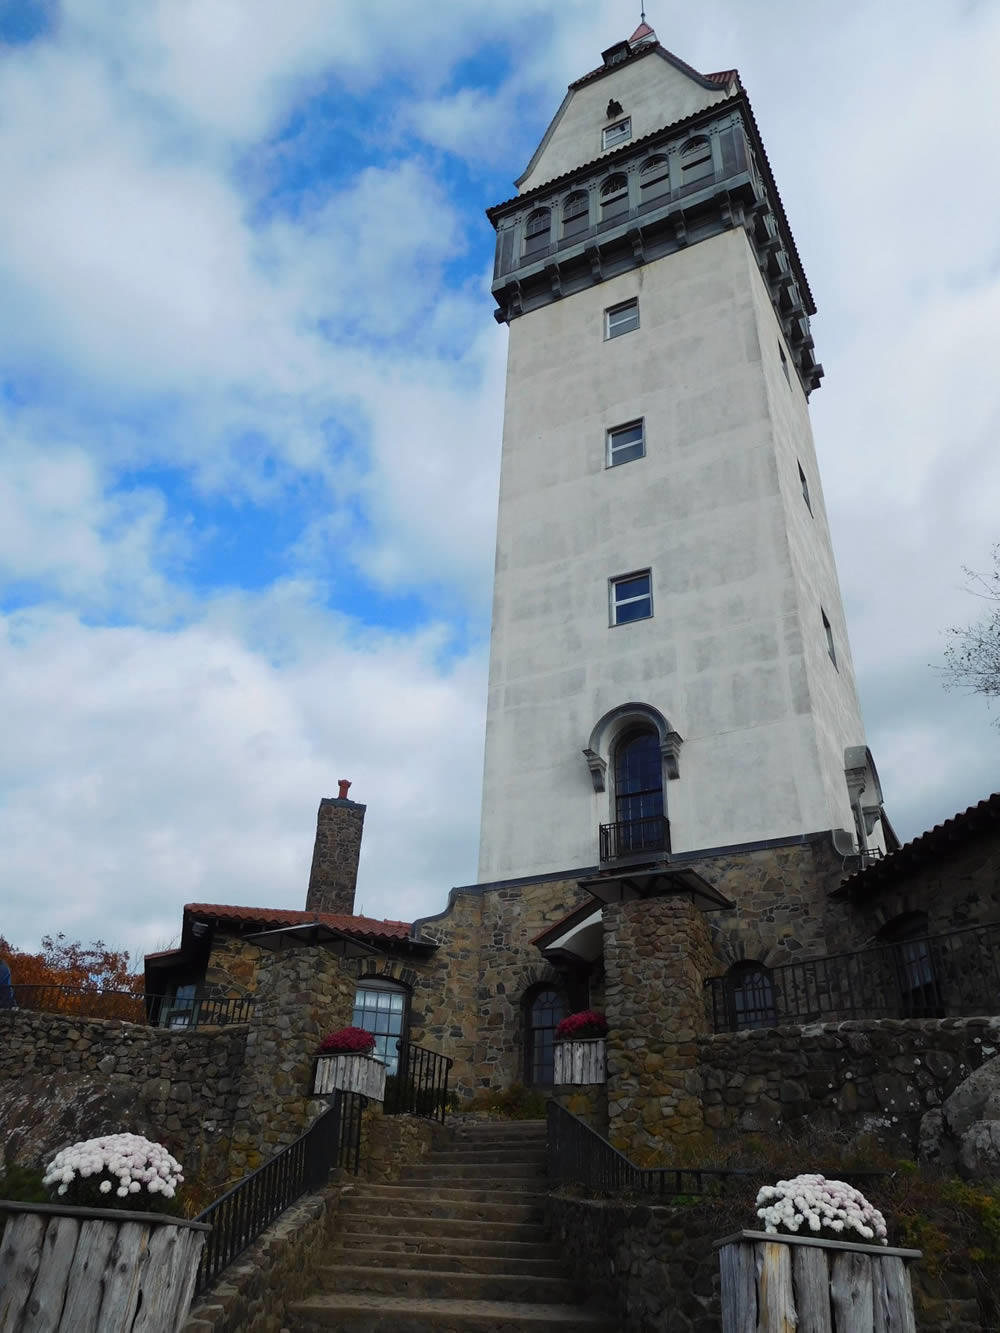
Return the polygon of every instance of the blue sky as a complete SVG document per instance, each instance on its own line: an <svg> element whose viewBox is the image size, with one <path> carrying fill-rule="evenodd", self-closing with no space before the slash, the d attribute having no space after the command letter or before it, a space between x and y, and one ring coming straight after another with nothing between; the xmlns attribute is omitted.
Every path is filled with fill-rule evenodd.
<svg viewBox="0 0 1000 1333"><path fill-rule="evenodd" d="M186 900L301 905L317 802L347 776L368 812L359 902L369 913L407 919L442 908L449 886L475 878L489 612L506 334L492 319L490 204L507 197L570 81L636 25L638 12L610 0L511 0L503 6L328 3L324 0L24 0L0 4L0 283L0 671L8 713L0 755L1 931L25 948L51 929L141 949L169 944ZM828 380L813 400L815 430L869 735L894 823L909 837L995 787L998 735L980 701L945 693L929 664L940 660L944 627L975 615L960 566L985 567L996 532L1000 400L994 358L1000 289L991 87L1000 51L1000 12L991 5L845 2L835 29L813 8L783 0L709 0L695 11L649 11L663 42L703 71L738 66L749 91L820 311L814 330Z"/></svg>

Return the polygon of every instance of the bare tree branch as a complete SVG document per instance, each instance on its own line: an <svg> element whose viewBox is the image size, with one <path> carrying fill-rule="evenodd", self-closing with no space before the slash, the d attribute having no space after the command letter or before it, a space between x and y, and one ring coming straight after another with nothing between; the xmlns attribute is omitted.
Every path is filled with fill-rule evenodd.
<svg viewBox="0 0 1000 1333"><path fill-rule="evenodd" d="M970 580L969 592L991 604L992 608L979 620L966 627L954 626L945 631L951 638L944 652L944 665L940 668L946 689L956 688L983 695L991 700L1000 697L1000 544L993 549L994 570L986 575L966 568L964 572ZM1000 716L993 723L1000 726Z"/></svg>

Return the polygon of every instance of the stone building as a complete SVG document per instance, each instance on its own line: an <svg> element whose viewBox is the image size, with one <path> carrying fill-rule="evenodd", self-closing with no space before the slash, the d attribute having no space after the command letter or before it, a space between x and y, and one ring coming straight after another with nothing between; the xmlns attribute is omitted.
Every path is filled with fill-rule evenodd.
<svg viewBox="0 0 1000 1333"><path fill-rule="evenodd" d="M253 996L269 951L294 949L350 974L328 1023L368 1026L391 1067L399 1037L448 1055L460 1097L517 1082L552 1087L554 1026L565 1013L594 1006L608 1013L608 1081L598 1120L616 1144L638 1154L712 1129L766 1126L782 1100L801 1117L853 1074L821 1045L818 1065L771 1086L762 1072L738 1084L741 1038L793 1024L989 1013L992 1000L976 987L997 921L998 796L900 848L884 809L877 771L865 741L807 404L822 377L808 321L816 310L746 92L735 70L702 75L665 49L645 22L571 86L510 199L488 211L497 234L493 290L509 344L478 884L452 889L445 910L409 924L354 916L354 892L365 808L341 793L322 802L305 909L188 904L179 949L147 958L147 990L170 997L166 1021L180 1025L205 998ZM867 1105L852 1086L830 1114Z"/></svg>

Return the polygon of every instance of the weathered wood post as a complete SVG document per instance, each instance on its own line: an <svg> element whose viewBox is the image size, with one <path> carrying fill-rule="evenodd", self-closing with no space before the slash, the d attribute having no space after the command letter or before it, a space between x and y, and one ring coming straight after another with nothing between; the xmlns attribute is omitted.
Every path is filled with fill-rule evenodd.
<svg viewBox="0 0 1000 1333"><path fill-rule="evenodd" d="M835 1333L906 1333L917 1333L907 1264L921 1256L921 1251L745 1230L719 1241L723 1333Z"/></svg>
<svg viewBox="0 0 1000 1333"><path fill-rule="evenodd" d="M161 1214L0 1201L0 1208L8 1215L0 1248L0 1333L54 1333L58 1330L93 1329L105 1333L177 1333L187 1318L208 1225Z"/></svg>

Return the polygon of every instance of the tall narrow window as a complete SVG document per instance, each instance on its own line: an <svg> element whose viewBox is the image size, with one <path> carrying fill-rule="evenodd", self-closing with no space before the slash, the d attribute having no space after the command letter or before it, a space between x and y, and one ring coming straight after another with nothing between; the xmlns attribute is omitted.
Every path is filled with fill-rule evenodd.
<svg viewBox="0 0 1000 1333"><path fill-rule="evenodd" d="M605 339L611 339L638 328L639 324L639 308L637 299L632 300L610 308L605 311Z"/></svg>
<svg viewBox="0 0 1000 1333"><path fill-rule="evenodd" d="M790 386L791 382L787 358L784 349L779 340L778 347L781 365L786 381Z"/></svg>
<svg viewBox="0 0 1000 1333"><path fill-rule="evenodd" d="M798 464L798 471L803 498L811 514L812 513L811 504L807 480L800 462Z"/></svg>
<svg viewBox="0 0 1000 1333"><path fill-rule="evenodd" d="M536 991L527 998L525 1009L525 1071L526 1081L533 1086L552 1087L554 1079L554 1057L553 1053L555 1028L565 1015L566 1009L564 998L558 990L548 987Z"/></svg>
<svg viewBox="0 0 1000 1333"><path fill-rule="evenodd" d="M525 231L524 254L528 255L546 248L550 242L551 222L551 217L549 209L539 209L532 213L527 220Z"/></svg>
<svg viewBox="0 0 1000 1333"><path fill-rule="evenodd" d="M903 914L887 923L879 932L879 940L891 945L892 972L900 995L900 1009L903 1017L939 1017L943 1015L943 1001L934 958L932 941L928 938L928 917L924 911L912 911Z"/></svg>
<svg viewBox="0 0 1000 1333"><path fill-rule="evenodd" d="M625 118L605 128L602 137L602 147L606 150L629 140L632 134L630 118Z"/></svg>
<svg viewBox="0 0 1000 1333"><path fill-rule="evenodd" d="M681 166L684 186L687 186L712 176L714 172L711 144L708 138L700 137L687 142L681 150Z"/></svg>
<svg viewBox="0 0 1000 1333"><path fill-rule="evenodd" d="M586 193L580 191L572 194L565 200L562 213L562 233L564 238L574 236L586 231L589 225L589 200Z"/></svg>
<svg viewBox="0 0 1000 1333"><path fill-rule="evenodd" d="M611 596L611 624L615 626L652 616L651 575L649 569L611 580L610 586Z"/></svg>
<svg viewBox="0 0 1000 1333"><path fill-rule="evenodd" d="M837 661L831 625L825 613L821 608L822 621L825 633L828 653L831 660L836 667Z"/></svg>
<svg viewBox="0 0 1000 1333"><path fill-rule="evenodd" d="M648 160L643 166L640 173L640 200L642 206L669 195L670 189L668 162L666 157L658 156Z"/></svg>
<svg viewBox="0 0 1000 1333"><path fill-rule="evenodd" d="M605 221L612 218L626 215L629 210L628 185L627 177L623 175L614 175L604 182L601 191L601 220Z"/></svg>
<svg viewBox="0 0 1000 1333"><path fill-rule="evenodd" d="M616 855L621 856L644 851L663 850L668 847L663 795L663 766L658 734L652 729L627 732L616 746L614 764Z"/></svg>
<svg viewBox="0 0 1000 1333"><path fill-rule="evenodd" d="M375 1036L374 1056L386 1063L388 1075L396 1074L398 1063L397 1041L404 1035L406 1011L406 996L404 991L387 983L359 985L355 994L352 1022L353 1026L369 1031Z"/></svg>
<svg viewBox="0 0 1000 1333"><path fill-rule="evenodd" d="M607 434L607 467L613 467L643 457L645 453L644 430L643 420L611 429Z"/></svg>

